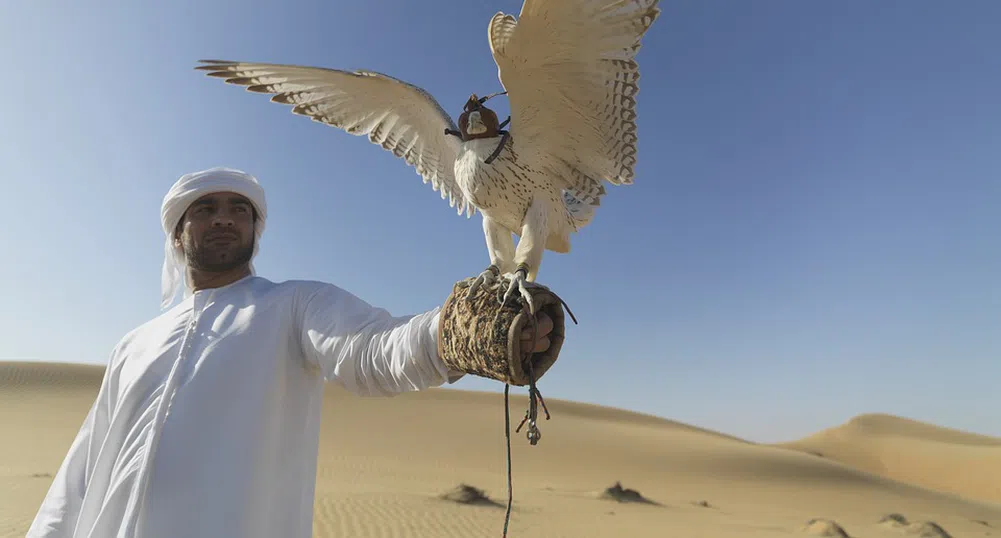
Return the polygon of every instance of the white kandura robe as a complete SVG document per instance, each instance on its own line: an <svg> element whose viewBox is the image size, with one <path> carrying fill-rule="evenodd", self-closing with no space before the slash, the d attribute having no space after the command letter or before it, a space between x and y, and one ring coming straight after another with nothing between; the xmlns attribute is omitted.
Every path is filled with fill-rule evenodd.
<svg viewBox="0 0 1001 538"><path fill-rule="evenodd" d="M394 317L331 284L307 281L274 282L250 275L226 287L196 292L175 307L127 334L114 349L97 398L71 446L27 534L28 538L303 538L311 536L320 416L324 382L332 379L356 394L384 396L455 382L437 355L438 308L415 316Z"/></svg>

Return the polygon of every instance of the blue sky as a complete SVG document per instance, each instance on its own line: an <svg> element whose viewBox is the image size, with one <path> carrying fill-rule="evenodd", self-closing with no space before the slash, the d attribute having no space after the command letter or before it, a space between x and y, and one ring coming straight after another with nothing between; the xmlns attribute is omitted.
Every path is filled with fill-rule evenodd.
<svg viewBox="0 0 1001 538"><path fill-rule="evenodd" d="M643 43L639 103L639 161L635 185L611 189L593 225L575 237L570 255L546 254L540 278L564 296L582 324L571 327L561 360L540 385L543 394L647 412L762 441L790 440L866 412L887 412L1001 436L1001 285L1001 61L1001 5L994 1L768 2L662 2L663 13ZM275 280L306 278L330 281L398 314L422 311L442 303L455 281L475 274L488 263L479 218L461 218L403 162L362 139L293 115L283 106L192 70L198 59L213 58L375 69L423 86L456 117L468 95L501 90L486 39L486 23L497 10L518 14L519 0L457 0L334 2L90 2L9 0L0 4L0 53L7 89L0 105L0 219L8 261L0 266L0 359L102 363L123 333L158 313L162 235L157 217L163 193L180 174L213 166L234 166L258 175L268 192L271 216L257 263L259 273ZM469 378L459 388L501 391L493 382ZM506 98L492 100L506 116Z"/></svg>

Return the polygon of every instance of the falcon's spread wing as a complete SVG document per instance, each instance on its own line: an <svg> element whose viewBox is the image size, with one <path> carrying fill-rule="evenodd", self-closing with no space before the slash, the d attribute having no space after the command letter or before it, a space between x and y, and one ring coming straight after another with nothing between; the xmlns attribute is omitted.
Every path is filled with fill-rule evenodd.
<svg viewBox="0 0 1001 538"><path fill-rule="evenodd" d="M488 30L491 51L510 103L512 138L522 153L562 159L572 170L560 174L569 186L580 192L596 192L603 178L613 184L632 184L636 159L635 97L638 91L639 68L634 58L640 48L641 38L659 15L658 0L525 0L519 18L498 13L491 19Z"/></svg>
<svg viewBox="0 0 1001 538"><path fill-rule="evenodd" d="M384 74L370 71L349 71L289 65L206 60L195 69L207 71L209 76L224 78L226 82L246 86L248 91L275 94L270 101L293 105L292 112L341 129L350 134L358 136L367 135L370 141L400 157L416 169L418 174L455 207L460 215L465 211L468 218L476 210L464 197L454 178L454 163L461 144L457 137L445 134L445 129L459 130L454 122L431 95L421 88Z"/></svg>

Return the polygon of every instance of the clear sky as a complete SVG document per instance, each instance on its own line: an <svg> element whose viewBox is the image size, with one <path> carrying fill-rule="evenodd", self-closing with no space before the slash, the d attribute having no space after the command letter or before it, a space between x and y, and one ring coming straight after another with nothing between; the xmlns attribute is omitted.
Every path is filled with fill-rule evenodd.
<svg viewBox="0 0 1001 538"><path fill-rule="evenodd" d="M793 439L866 412L886 412L1001 436L1001 31L1001 4L994 0L846 2L662 1L663 13L643 43L639 100L639 162L634 186L611 188L594 223L575 237L570 255L546 254L540 279L563 295L581 323L569 332L560 361L539 385L545 396L593 402L646 412L762 441ZM290 113L288 108L192 70L203 57L380 70L428 89L456 118L467 96L501 90L486 38L487 21L497 10L518 14L518 0L367 0L363 2L166 2L6 0L0 4L0 47L5 93L0 105L0 224L6 261L0 267L0 359L103 363L122 334L158 313L163 235L158 221L161 197L177 176L212 166L238 167L259 176L269 196L270 218L257 263L258 273L275 280L308 278L333 282L399 315L440 305L456 280L477 274L488 262L479 217L461 218L406 164L366 141ZM501 392L498 383L469 378L457 387ZM506 97L491 101L506 118Z"/></svg>

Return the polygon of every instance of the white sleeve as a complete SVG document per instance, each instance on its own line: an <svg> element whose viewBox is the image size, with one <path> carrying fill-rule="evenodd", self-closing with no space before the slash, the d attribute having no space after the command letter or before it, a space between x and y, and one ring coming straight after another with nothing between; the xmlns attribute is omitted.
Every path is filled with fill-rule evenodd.
<svg viewBox="0 0 1001 538"><path fill-rule="evenodd" d="M73 536L82 503L92 476L94 462L97 456L97 449L100 445L107 430L110 413L109 384L112 374L109 363L97 396L69 448L26 535L26 538L69 538Z"/></svg>
<svg viewBox="0 0 1001 538"><path fill-rule="evenodd" d="M449 371L437 354L439 307L420 314L394 317L384 309L374 307L335 285L320 284L305 298L297 309L301 347L308 363L319 368L326 380L337 382L353 393L366 396L392 396L403 392L416 391L456 381L462 374Z"/></svg>

